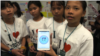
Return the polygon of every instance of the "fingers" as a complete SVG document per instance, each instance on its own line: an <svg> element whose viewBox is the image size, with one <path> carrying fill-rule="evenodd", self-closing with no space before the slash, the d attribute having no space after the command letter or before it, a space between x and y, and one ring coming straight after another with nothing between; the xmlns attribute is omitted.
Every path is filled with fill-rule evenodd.
<svg viewBox="0 0 100 56"><path fill-rule="evenodd" d="M30 48L30 52L32 52L36 53L38 52L33 50L35 50L34 46L31 46Z"/></svg>

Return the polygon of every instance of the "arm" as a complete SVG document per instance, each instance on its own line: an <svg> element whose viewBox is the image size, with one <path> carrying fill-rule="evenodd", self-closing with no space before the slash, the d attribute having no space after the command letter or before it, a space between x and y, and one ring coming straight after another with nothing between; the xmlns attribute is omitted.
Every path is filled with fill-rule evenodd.
<svg viewBox="0 0 100 56"><path fill-rule="evenodd" d="M10 48L6 46L2 43L1 44L1 49L6 50L4 51L9 51Z"/></svg>
<svg viewBox="0 0 100 56"><path fill-rule="evenodd" d="M20 56L20 55L23 56L25 55L23 55L18 51L21 51L17 49L13 49L11 50L12 54L14 54ZM1 49L6 50L4 51L9 51L10 49L10 48L6 46L2 43L1 44Z"/></svg>
<svg viewBox="0 0 100 56"><path fill-rule="evenodd" d="M25 46L26 40L26 38L24 36L22 39L21 46Z"/></svg>
<svg viewBox="0 0 100 56"><path fill-rule="evenodd" d="M93 56L93 39L89 39L85 41L81 46L79 56Z"/></svg>
<svg viewBox="0 0 100 56"><path fill-rule="evenodd" d="M27 38L27 42L30 43L32 43L29 36Z"/></svg>

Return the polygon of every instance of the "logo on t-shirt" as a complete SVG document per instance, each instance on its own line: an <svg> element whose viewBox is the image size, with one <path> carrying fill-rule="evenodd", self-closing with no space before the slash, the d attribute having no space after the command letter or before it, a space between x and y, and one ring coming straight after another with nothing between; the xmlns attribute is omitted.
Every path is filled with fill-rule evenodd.
<svg viewBox="0 0 100 56"><path fill-rule="evenodd" d="M71 49L71 45L66 43L65 42L64 47L65 52L67 52Z"/></svg>
<svg viewBox="0 0 100 56"><path fill-rule="evenodd" d="M38 33L38 29L36 29L36 33Z"/></svg>
<svg viewBox="0 0 100 56"><path fill-rule="evenodd" d="M13 32L13 37L17 38L19 34L18 30L15 34L15 32Z"/></svg>

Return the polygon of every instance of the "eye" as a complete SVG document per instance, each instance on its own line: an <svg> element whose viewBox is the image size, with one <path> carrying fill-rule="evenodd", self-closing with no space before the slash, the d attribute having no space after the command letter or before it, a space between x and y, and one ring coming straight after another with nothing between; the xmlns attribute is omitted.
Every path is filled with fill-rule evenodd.
<svg viewBox="0 0 100 56"><path fill-rule="evenodd" d="M78 10L80 8L75 8L73 9Z"/></svg>
<svg viewBox="0 0 100 56"><path fill-rule="evenodd" d="M62 8L57 8L59 10Z"/></svg>
<svg viewBox="0 0 100 56"><path fill-rule="evenodd" d="M64 8L67 9L69 9L69 7Z"/></svg>
<svg viewBox="0 0 100 56"><path fill-rule="evenodd" d="M38 8L34 7L32 8L35 10Z"/></svg>

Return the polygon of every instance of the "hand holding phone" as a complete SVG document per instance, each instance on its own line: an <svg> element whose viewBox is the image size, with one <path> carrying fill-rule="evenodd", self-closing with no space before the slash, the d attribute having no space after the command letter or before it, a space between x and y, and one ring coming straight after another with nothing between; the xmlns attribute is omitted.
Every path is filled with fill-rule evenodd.
<svg viewBox="0 0 100 56"><path fill-rule="evenodd" d="M39 29L38 32L38 39L37 50L50 50L50 30L48 29Z"/></svg>

